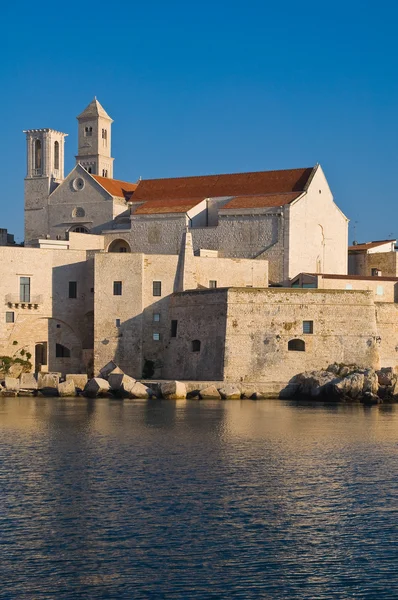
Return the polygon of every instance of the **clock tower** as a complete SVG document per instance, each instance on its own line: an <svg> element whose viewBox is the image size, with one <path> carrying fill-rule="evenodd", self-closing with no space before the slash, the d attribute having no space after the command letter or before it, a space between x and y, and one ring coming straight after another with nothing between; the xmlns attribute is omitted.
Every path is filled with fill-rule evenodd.
<svg viewBox="0 0 398 600"><path fill-rule="evenodd" d="M80 163L87 172L109 178L113 178L113 159L111 156L111 125L113 121L106 112L96 98L95 98L77 118L78 122L78 154L76 157L76 164Z"/></svg>

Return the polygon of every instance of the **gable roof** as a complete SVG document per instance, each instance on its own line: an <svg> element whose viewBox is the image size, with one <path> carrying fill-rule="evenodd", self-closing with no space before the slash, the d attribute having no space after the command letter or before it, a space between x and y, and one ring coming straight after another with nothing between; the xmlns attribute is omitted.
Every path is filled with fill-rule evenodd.
<svg viewBox="0 0 398 600"><path fill-rule="evenodd" d="M152 201L156 200L183 199L199 199L215 197L242 196L247 197L255 195L281 194L295 192L301 192L305 190L314 168L306 168L298 169L241 173L174 178L156 179L149 179L140 181L134 195L134 200Z"/></svg>
<svg viewBox="0 0 398 600"><path fill-rule="evenodd" d="M388 240L384 240L368 242L353 245L348 247L349 252L350 251L365 251L385 244L392 243L396 243L396 240L390 239Z"/></svg>
<svg viewBox="0 0 398 600"><path fill-rule="evenodd" d="M105 118L113 122L111 118L106 112L102 106L95 97L92 101L84 110L84 111L77 116L77 120L84 118L100 117Z"/></svg>
<svg viewBox="0 0 398 600"><path fill-rule="evenodd" d="M113 196L119 197L127 200L131 197L132 193L136 190L138 184L111 179L97 175L91 174L92 177L108 192Z"/></svg>
<svg viewBox="0 0 398 600"><path fill-rule="evenodd" d="M162 200L153 200L145 202L138 206L136 210L131 214L155 214L178 213L185 213L205 199L203 198L199 198L195 199L167 199L166 201ZM136 201L135 194L133 200Z"/></svg>
<svg viewBox="0 0 398 600"><path fill-rule="evenodd" d="M301 196L303 192L299 191L300 192L292 192L277 194L242 196L237 196L233 198L220 208L220 211L228 209L245 209L258 208L279 207L290 203L294 200Z"/></svg>

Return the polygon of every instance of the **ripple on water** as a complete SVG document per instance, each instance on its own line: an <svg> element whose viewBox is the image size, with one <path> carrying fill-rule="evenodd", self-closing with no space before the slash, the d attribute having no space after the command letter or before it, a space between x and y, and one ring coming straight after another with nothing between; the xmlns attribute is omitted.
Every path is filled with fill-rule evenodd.
<svg viewBox="0 0 398 600"><path fill-rule="evenodd" d="M246 402L115 402L106 400L0 399L0 482L1 598L52 599L94 598L159 599L250 598L295 599L389 599L398 597L397 554L397 500L398 474L397 445L398 407L384 405L365 410L362 406L299 405L276 401Z"/></svg>

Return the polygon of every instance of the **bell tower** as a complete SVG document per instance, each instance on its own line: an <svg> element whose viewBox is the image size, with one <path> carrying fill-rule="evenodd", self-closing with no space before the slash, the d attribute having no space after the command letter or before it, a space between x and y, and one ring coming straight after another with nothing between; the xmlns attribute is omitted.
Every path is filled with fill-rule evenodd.
<svg viewBox="0 0 398 600"><path fill-rule="evenodd" d="M67 134L51 129L31 129L25 130L27 145L27 174L25 180L25 195L24 199L25 217L25 244L33 240L48 235L48 211L49 197L52 192L64 179L64 142Z"/></svg>
<svg viewBox="0 0 398 600"><path fill-rule="evenodd" d="M106 112L96 98L95 98L77 118L78 122L78 154L76 157L76 163L79 163L90 173L113 179L113 159L111 156L111 125L113 121Z"/></svg>

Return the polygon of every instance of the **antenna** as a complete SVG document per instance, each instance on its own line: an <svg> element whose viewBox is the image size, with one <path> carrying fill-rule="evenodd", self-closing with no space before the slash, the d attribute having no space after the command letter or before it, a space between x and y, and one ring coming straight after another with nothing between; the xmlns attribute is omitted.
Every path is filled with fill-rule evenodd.
<svg viewBox="0 0 398 600"><path fill-rule="evenodd" d="M353 224L353 235L354 239L353 241L353 245L357 245L358 243L356 239L356 229L358 222L359 221L354 221Z"/></svg>

